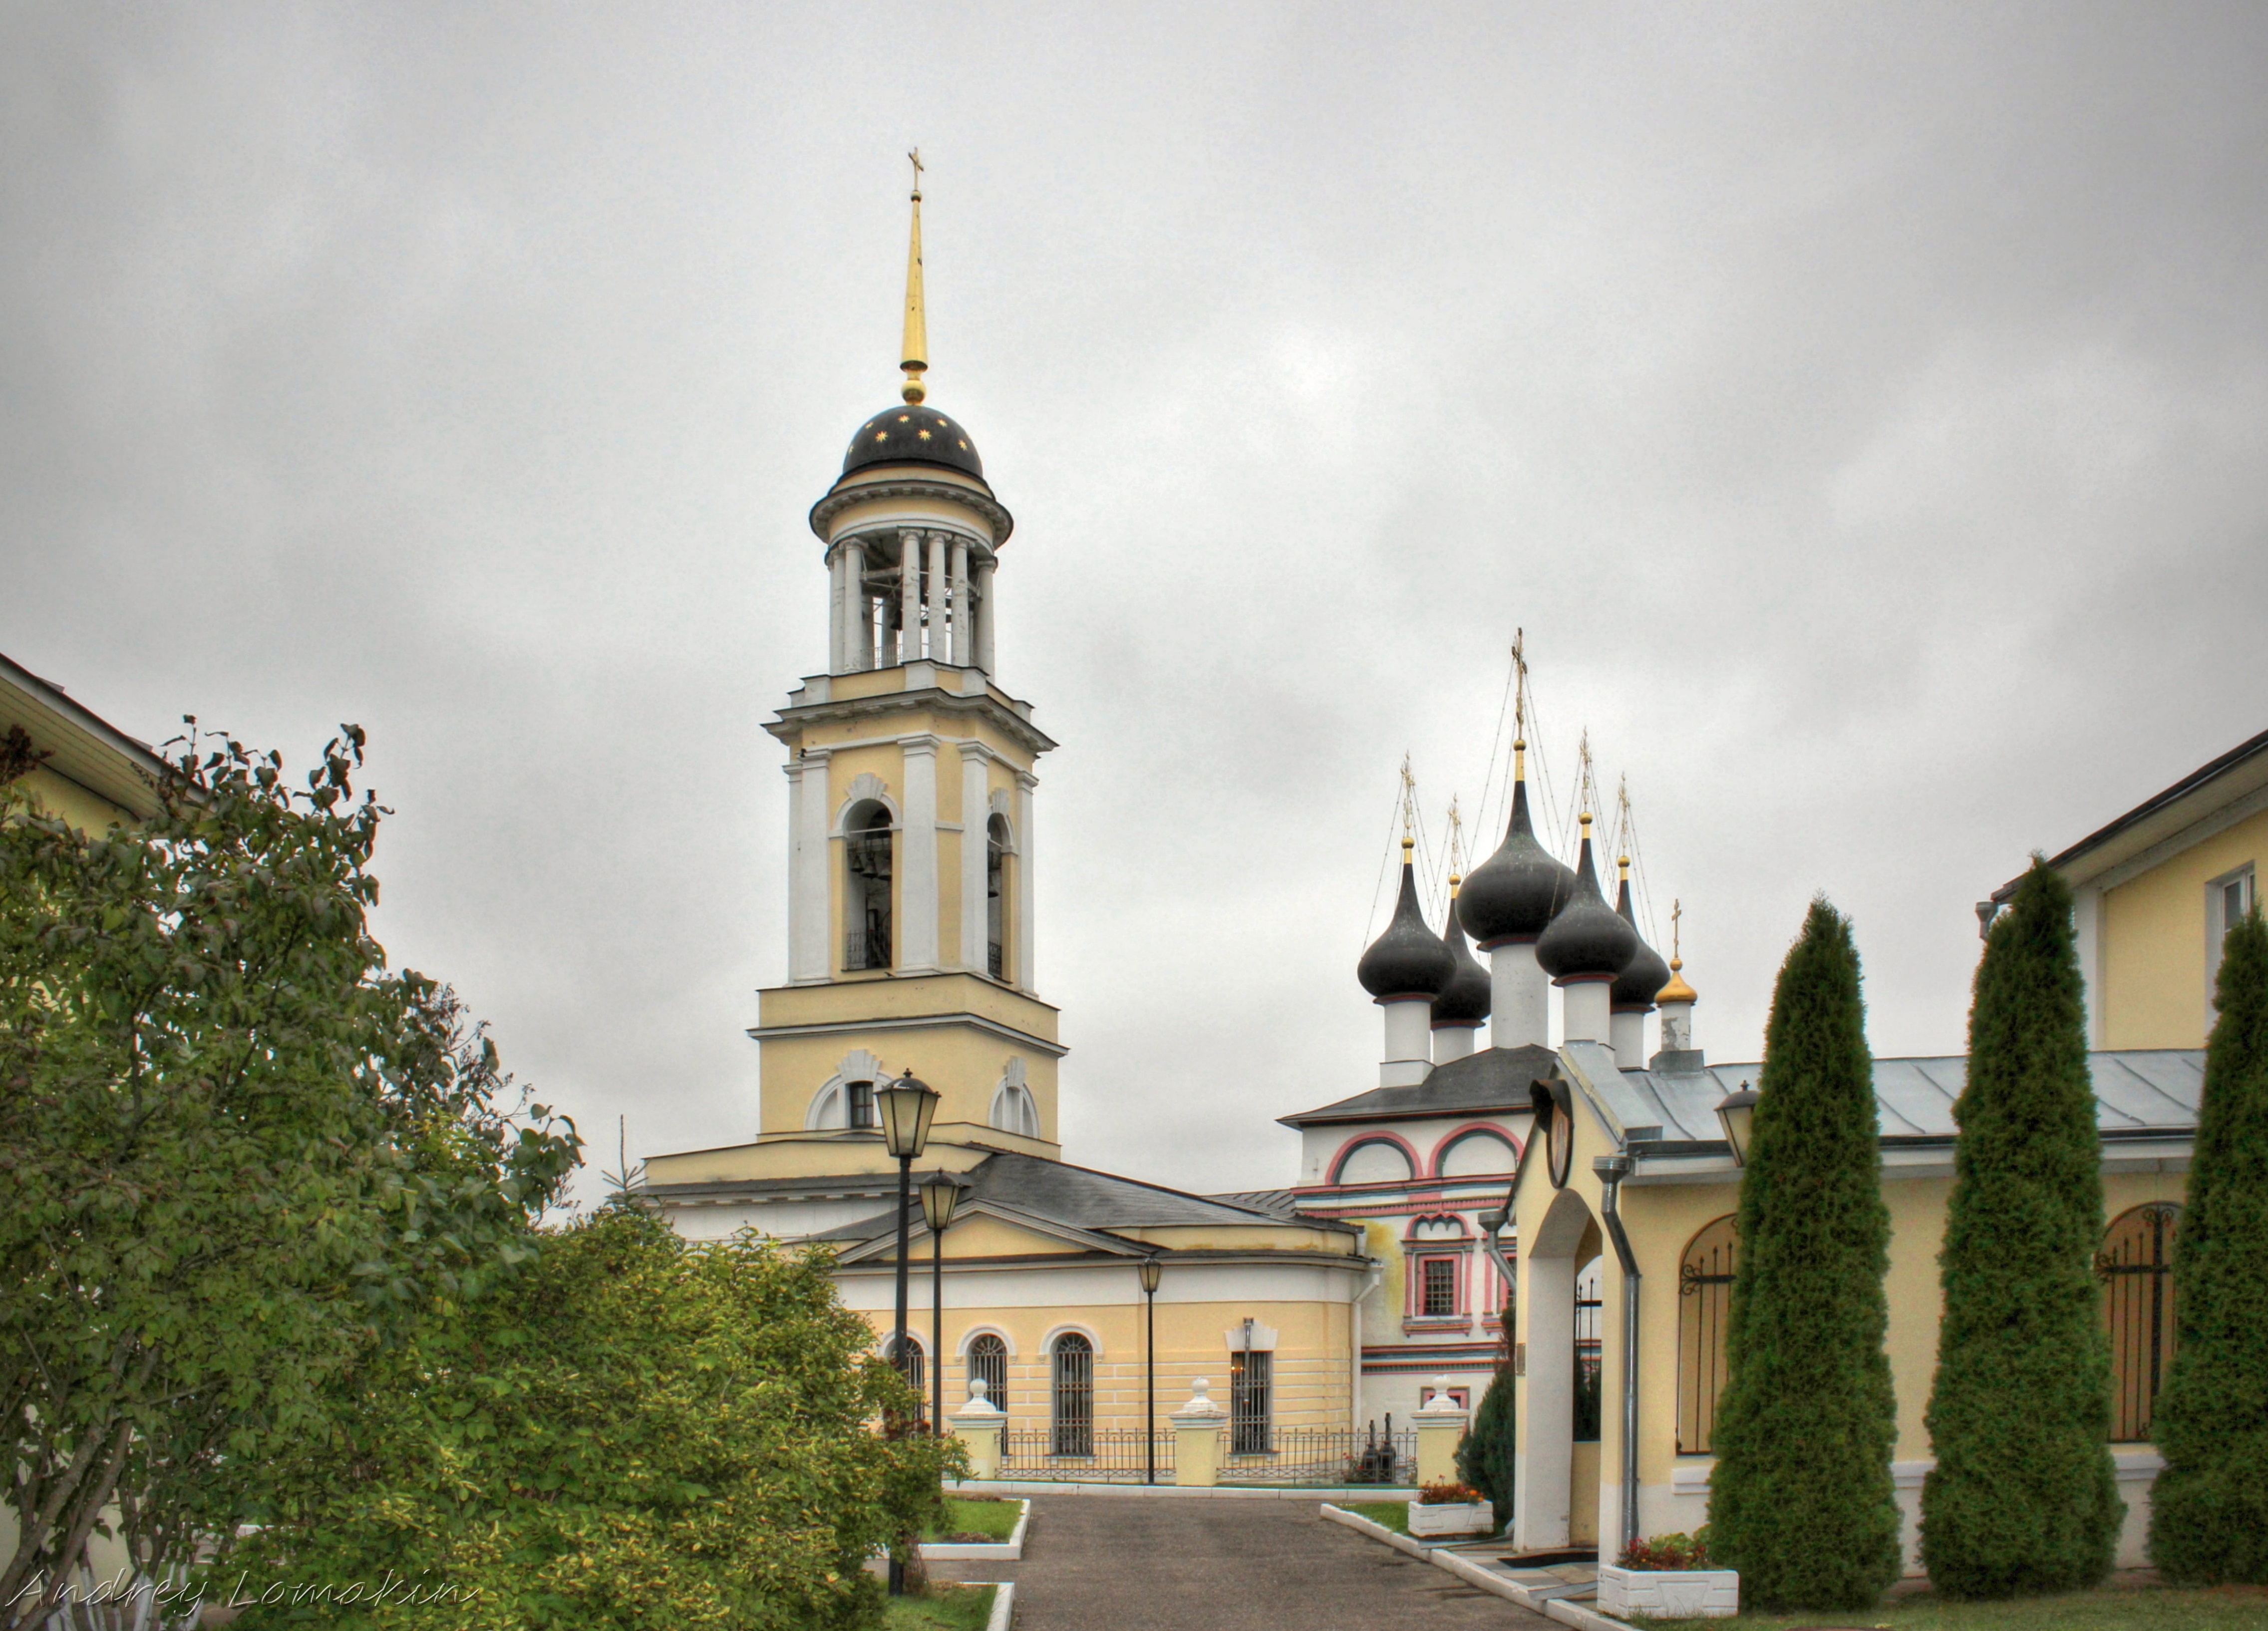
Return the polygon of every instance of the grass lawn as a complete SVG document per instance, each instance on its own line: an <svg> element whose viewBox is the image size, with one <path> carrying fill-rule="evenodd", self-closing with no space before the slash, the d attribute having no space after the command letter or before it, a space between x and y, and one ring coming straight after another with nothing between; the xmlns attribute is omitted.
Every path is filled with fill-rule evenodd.
<svg viewBox="0 0 2268 1631"><path fill-rule="evenodd" d="M1343 1502L1332 1503L1344 1510L1366 1518L1397 1533L1408 1535L1407 1517L1408 1503L1397 1502Z"/></svg>
<svg viewBox="0 0 2268 1631"><path fill-rule="evenodd" d="M934 1583L928 1597L889 1598L883 1624L886 1631L984 1631L990 1614L995 1591L993 1586L956 1586L945 1583Z"/></svg>
<svg viewBox="0 0 2268 1631"><path fill-rule="evenodd" d="M941 1530L924 1531L922 1540L934 1542L971 1534L989 1542L1005 1542L1010 1538L1023 1510L1020 1500L993 1499L986 1500L946 1496L947 1517Z"/></svg>
<svg viewBox="0 0 2268 1631"><path fill-rule="evenodd" d="M2106 1588L2067 1595L1996 1602L1952 1602L1926 1592L1899 1598L1874 1609L1856 1613L1743 1613L1730 1619L1642 1621L1659 1631L1781 1631L1796 1627L1886 1631L2268 1631L2268 1587L2235 1587L2189 1590L2139 1585Z"/></svg>

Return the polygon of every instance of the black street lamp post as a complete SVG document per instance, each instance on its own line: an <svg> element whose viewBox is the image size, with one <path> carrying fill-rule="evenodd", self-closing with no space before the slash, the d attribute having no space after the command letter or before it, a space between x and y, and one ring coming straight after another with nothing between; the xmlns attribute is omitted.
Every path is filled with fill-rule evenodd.
<svg viewBox="0 0 2268 1631"><path fill-rule="evenodd" d="M921 1185L921 1200L925 1220L932 1238L932 1434L938 1436L943 1434L942 1238L968 1186L955 1175L939 1170Z"/></svg>
<svg viewBox="0 0 2268 1631"><path fill-rule="evenodd" d="M1140 1281L1145 1299L1145 1483L1156 1484L1154 1413L1155 1393L1154 1298L1161 1278L1161 1263L1155 1254L1145 1256L1139 1265Z"/></svg>
<svg viewBox="0 0 2268 1631"><path fill-rule="evenodd" d="M939 1094L913 1076L909 1069L876 1094L887 1150L899 1164L895 1289L895 1316L893 1358L902 1377L909 1372L908 1318L910 1189L910 1167L925 1146ZM894 1547L889 1567L891 1594L901 1595L903 1589L903 1561Z"/></svg>

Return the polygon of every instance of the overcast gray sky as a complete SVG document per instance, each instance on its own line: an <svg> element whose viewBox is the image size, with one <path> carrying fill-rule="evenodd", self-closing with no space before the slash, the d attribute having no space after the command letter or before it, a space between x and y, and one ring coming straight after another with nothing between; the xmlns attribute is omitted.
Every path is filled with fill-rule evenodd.
<svg viewBox="0 0 2268 1631"><path fill-rule="evenodd" d="M1373 1085L1378 1023L1355 981L1405 751L1434 827L1451 792L1480 798L1513 628L1525 627L1550 764L1564 790L1586 726L1607 782L1628 775L1656 914L1682 896L1699 1040L1716 1059L1755 1057L1777 962L1815 889L1855 915L1879 1054L1957 1051L1976 949L1975 899L2268 722L2259 650L2268 595L2268 11L2256 5L107 5L70 0L0 11L0 650L151 740L188 711L306 761L337 720L365 724L387 824L380 931L397 960L454 981L519 1071L612 1153L618 1113L637 1153L728 1142L755 1131L755 988L784 976L784 779L760 723L824 656L825 573L804 519L859 421L894 400L908 146L924 151L933 403L967 422L1018 525L1000 573L999 676L1059 741L1039 795L1042 993L1063 1007L1070 1157L1197 1189L1290 1182L1295 1142L1271 1118Z"/></svg>

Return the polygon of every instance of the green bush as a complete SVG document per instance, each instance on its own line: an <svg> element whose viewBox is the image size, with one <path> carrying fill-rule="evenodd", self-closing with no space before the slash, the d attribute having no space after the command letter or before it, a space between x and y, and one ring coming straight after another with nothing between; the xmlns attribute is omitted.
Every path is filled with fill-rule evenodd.
<svg viewBox="0 0 2268 1631"><path fill-rule="evenodd" d="M276 1472L269 1523L231 1568L282 1600L247 1613L240 1631L307 1623L360 1629L440 1624L431 1604L297 1601L325 1587L393 1576L444 1591L451 1630L819 1631L872 1624L881 1589L863 1566L876 1547L944 1519L939 1475L964 1469L956 1441L887 1437L872 1423L915 1408L914 1393L873 1351L871 1330L836 1300L827 1253L753 1241L690 1244L628 1200L550 1238L511 1294L460 1307L363 1368L323 1440Z"/></svg>
<svg viewBox="0 0 2268 1631"><path fill-rule="evenodd" d="M2216 995L2219 1014L2208 1045L2203 1103L2174 1263L2178 1347L2154 1414L2154 1435L2167 1464L2153 1487L2149 1545L2153 1561L2178 1582L2268 1583L2268 929L2256 910L2227 934Z"/></svg>
<svg viewBox="0 0 2268 1631"><path fill-rule="evenodd" d="M1975 980L1966 1085L1956 1105L1955 1174L1940 1260L1943 1298L1937 1369L1926 1419L1936 1462L1923 1486L1922 1559L1936 1591L1951 1597L1996 1598L2077 1590L2099 1583L2111 1569L2123 1511L2107 1442L2113 1412L2110 1363L2094 1264L2104 1223L2098 1128L2087 1056L2083 995L2067 884L2038 856L1991 929Z"/></svg>
<svg viewBox="0 0 2268 1631"><path fill-rule="evenodd" d="M1727 1327L1728 1378L1716 1415L1708 1535L1723 1566L1740 1569L1743 1600L1761 1607L1839 1610L1868 1608L1900 1575L1899 1520L1889 1465L1895 1440L1895 1398L1885 1348L1889 1217L1881 1192L1879 1141L1857 954L1847 920L1816 899L1776 983L1738 1210L1739 1253Z"/></svg>

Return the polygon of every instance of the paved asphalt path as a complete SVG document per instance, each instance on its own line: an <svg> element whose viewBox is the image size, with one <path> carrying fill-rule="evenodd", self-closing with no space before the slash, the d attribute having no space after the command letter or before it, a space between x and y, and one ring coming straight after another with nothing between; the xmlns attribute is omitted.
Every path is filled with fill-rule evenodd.
<svg viewBox="0 0 2268 1631"><path fill-rule="evenodd" d="M1017 1581L1016 1631L1459 1631L1466 1627L1537 1631L1557 1624L1321 1517L1317 1499L1036 1496L1023 1559L1014 1563L972 1561L932 1565L937 1578Z"/></svg>

